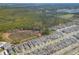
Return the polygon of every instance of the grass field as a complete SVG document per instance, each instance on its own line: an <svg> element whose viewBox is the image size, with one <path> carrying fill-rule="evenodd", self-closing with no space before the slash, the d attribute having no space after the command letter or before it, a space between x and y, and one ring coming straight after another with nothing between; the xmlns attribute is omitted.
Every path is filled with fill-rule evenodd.
<svg viewBox="0 0 79 59"><path fill-rule="evenodd" d="M75 15L73 14L65 14L63 15L59 15L60 18L66 19L70 19Z"/></svg>

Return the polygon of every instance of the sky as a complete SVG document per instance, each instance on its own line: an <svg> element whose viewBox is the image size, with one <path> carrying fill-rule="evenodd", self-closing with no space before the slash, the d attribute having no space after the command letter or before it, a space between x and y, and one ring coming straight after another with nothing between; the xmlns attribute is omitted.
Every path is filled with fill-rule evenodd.
<svg viewBox="0 0 79 59"><path fill-rule="evenodd" d="M79 3L79 0L0 0L0 3Z"/></svg>

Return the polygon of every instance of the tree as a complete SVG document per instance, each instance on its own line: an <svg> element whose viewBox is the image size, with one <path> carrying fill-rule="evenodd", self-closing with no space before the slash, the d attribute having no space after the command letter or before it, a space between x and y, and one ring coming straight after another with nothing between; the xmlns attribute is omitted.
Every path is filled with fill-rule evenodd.
<svg viewBox="0 0 79 59"><path fill-rule="evenodd" d="M50 34L50 30L49 29L45 27L45 28L42 29L42 35L49 35Z"/></svg>

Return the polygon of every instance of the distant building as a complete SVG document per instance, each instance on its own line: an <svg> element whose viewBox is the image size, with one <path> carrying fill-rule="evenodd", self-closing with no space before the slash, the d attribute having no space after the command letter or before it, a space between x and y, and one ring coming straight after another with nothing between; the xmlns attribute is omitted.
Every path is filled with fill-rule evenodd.
<svg viewBox="0 0 79 59"><path fill-rule="evenodd" d="M0 42L0 48L5 49L9 49L7 48L11 47L11 44L6 42Z"/></svg>

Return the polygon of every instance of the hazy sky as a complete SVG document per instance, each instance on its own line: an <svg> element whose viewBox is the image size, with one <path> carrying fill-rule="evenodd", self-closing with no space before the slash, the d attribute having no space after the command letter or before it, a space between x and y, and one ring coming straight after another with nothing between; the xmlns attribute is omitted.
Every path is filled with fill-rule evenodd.
<svg viewBox="0 0 79 59"><path fill-rule="evenodd" d="M18 3L16 2L21 3L79 3L79 0L0 0L0 3Z"/></svg>

